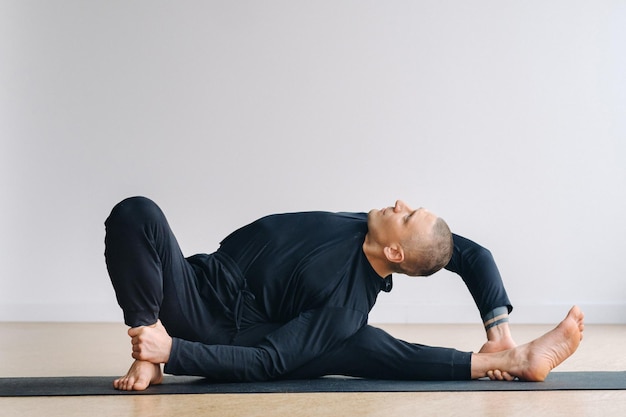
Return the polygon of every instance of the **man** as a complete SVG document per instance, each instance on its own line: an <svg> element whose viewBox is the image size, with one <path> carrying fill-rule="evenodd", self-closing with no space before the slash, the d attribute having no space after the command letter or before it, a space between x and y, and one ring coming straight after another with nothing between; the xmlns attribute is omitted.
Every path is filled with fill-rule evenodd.
<svg viewBox="0 0 626 417"><path fill-rule="evenodd" d="M283 378L309 378L332 374L391 379L465 379L476 378L541 380L555 367L575 351L582 337L583 315L575 306L557 328L527 345L516 347L508 328L508 315L512 308L490 252L475 243L451 233L444 221L423 208L414 210L401 201L390 207L365 213L338 213L312 212L266 216L230 234L215 253L184 257L163 213L154 202L142 197L133 197L115 206L106 222L105 252L107 267L131 337L134 362L126 375L113 382L118 390L140 390L162 381L161 363L170 374L197 375L217 380L250 381ZM485 324L488 340L478 354L403 342L367 324L367 317L379 292L392 290L392 272L418 276L429 275L444 267L461 275L475 301Z"/></svg>

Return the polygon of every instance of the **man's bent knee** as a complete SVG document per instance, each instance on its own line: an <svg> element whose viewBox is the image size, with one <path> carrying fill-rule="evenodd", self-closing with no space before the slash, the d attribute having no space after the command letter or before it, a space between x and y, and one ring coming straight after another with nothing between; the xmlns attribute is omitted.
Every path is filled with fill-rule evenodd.
<svg viewBox="0 0 626 417"><path fill-rule="evenodd" d="M148 198L140 196L136 196L127 198L115 205L105 223L109 227L117 224L121 224L127 227L130 224L144 223L154 220L160 221L164 219L164 215L156 203Z"/></svg>

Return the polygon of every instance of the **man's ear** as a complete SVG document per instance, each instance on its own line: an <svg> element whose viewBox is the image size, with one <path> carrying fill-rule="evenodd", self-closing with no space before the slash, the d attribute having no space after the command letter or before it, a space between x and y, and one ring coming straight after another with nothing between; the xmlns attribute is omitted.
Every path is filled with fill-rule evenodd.
<svg viewBox="0 0 626 417"><path fill-rule="evenodd" d="M404 261L404 252L401 246L394 244L393 245L384 247L384 254L388 261L395 263L400 263Z"/></svg>

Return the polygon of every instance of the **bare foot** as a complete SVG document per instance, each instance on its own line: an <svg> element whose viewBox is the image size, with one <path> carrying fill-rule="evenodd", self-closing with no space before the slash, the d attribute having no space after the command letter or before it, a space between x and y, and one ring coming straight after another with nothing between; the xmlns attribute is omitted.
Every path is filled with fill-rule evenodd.
<svg viewBox="0 0 626 417"><path fill-rule="evenodd" d="M473 354L471 365L471 379L476 379L488 376L490 379L505 380L512 380L516 378L528 381L544 381L550 371L560 364L575 352L582 340L584 327L584 316L578 307L574 306L570 310L564 320L555 328L549 332L529 343L509 350L492 353L481 353Z"/></svg>
<svg viewBox="0 0 626 417"><path fill-rule="evenodd" d="M578 307L574 306L570 310L564 320L554 329L531 342L510 351L516 359L517 365L508 372L522 380L531 381L543 381L552 369L559 365L576 351L583 337L584 323L584 315Z"/></svg>
<svg viewBox="0 0 626 417"><path fill-rule="evenodd" d="M144 390L150 385L160 384L162 382L163 376L160 365L144 361L136 360L131 366L126 375L115 380L113 383L115 389L129 391L135 390L139 391Z"/></svg>

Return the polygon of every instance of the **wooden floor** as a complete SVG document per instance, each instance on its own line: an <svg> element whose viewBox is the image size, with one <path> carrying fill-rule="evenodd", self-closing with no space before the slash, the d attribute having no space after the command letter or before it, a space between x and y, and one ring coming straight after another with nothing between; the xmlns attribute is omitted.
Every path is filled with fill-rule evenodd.
<svg viewBox="0 0 626 417"><path fill-rule="evenodd" d="M64 416L114 416L118 417L133 416L270 416L274 417L325 416L474 416L598 416L607 417L624 415L626 411L626 391L564 391L557 392L366 393L254 394L135 396L0 398L0 416ZM118 375L131 364L129 342L125 328L122 324L26 323L0 323L0 377L33 376ZM562 371L595 370L601 371L626 370L626 326L587 325L583 342L577 353L556 370ZM380 325L395 336L409 341L441 346L451 346L464 350L477 350L483 342L480 325ZM525 343L550 329L548 325L518 325L513 328L517 343Z"/></svg>

